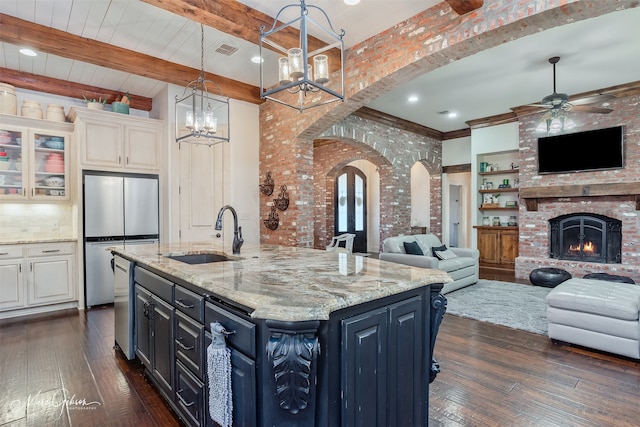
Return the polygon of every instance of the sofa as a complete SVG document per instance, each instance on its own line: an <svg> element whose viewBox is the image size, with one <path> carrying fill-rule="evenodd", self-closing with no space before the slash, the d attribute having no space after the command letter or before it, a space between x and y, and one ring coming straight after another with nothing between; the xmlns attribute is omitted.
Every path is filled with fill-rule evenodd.
<svg viewBox="0 0 640 427"><path fill-rule="evenodd" d="M573 278L559 284L546 295L548 328L548 335L552 340L571 343L640 360L640 286L635 284L580 278Z"/></svg>
<svg viewBox="0 0 640 427"><path fill-rule="evenodd" d="M441 292L445 294L476 283L479 277L479 253L478 249L458 248L446 248L434 234L426 234L393 236L385 239L382 245L382 251L379 255L380 260L393 262L418 267L436 269L447 272L452 278L453 282L445 284ZM449 252L446 260L434 256L433 248L444 248ZM405 248L405 242L412 248L417 243L423 255L409 254Z"/></svg>

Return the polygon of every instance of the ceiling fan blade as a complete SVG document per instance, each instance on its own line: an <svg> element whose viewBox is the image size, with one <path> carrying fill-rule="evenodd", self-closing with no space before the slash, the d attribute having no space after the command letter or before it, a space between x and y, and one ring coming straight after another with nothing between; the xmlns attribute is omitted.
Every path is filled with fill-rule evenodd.
<svg viewBox="0 0 640 427"><path fill-rule="evenodd" d="M590 113L607 114L612 112L614 110L607 108L598 107L583 105L574 105L571 111L577 112Z"/></svg>
<svg viewBox="0 0 640 427"><path fill-rule="evenodd" d="M542 109L551 109L553 106L549 104L527 104L524 106L529 107L536 107Z"/></svg>
<svg viewBox="0 0 640 427"><path fill-rule="evenodd" d="M597 95L586 97L574 99L570 99L570 103L575 106L578 105L583 105L597 103L601 103L615 98L615 96L607 94L600 94L602 95Z"/></svg>

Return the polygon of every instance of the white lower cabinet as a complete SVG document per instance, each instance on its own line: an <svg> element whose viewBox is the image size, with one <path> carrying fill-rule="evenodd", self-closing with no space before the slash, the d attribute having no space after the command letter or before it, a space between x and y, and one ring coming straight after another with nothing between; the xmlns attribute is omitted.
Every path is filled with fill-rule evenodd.
<svg viewBox="0 0 640 427"><path fill-rule="evenodd" d="M11 315L21 314L20 309L26 309L34 307L42 307L54 304L73 302L77 300L74 270L75 260L75 243L53 243L51 244L33 244L0 246L0 312L13 311ZM40 310L29 310L29 314Z"/></svg>
<svg viewBox="0 0 640 427"><path fill-rule="evenodd" d="M0 310L7 310L21 308L25 306L24 279L24 261L22 248L10 247L0 247Z"/></svg>

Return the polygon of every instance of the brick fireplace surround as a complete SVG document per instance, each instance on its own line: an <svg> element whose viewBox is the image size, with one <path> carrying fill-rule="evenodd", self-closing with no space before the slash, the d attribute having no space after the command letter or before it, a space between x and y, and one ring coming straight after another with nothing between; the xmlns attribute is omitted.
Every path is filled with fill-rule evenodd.
<svg viewBox="0 0 640 427"><path fill-rule="evenodd" d="M516 277L526 279L534 268L553 267L561 268L571 273L573 277L581 277L589 273L600 272L628 276L640 284L640 221L636 204L637 195L615 196L539 198L537 211L527 210L525 201L521 199L519 215L520 237L519 256L516 260ZM537 140L538 134L534 131L541 116L532 116L520 120L520 183L521 191L528 187L538 187L588 184L592 185L640 182L640 96L632 96L611 102L612 113L604 115L592 114L571 114L578 125L577 131L583 131L625 125L624 169L604 171L541 175L537 175ZM608 264L579 262L554 259L549 258L549 220L560 215L578 212L594 213L608 216L622 221L622 264Z"/></svg>

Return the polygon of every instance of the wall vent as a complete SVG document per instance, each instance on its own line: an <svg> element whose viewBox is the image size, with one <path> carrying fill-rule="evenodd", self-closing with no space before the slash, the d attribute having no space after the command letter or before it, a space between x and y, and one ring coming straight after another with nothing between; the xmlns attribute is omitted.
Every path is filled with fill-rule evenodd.
<svg viewBox="0 0 640 427"><path fill-rule="evenodd" d="M231 46L227 44L223 43L214 52L219 53L226 56L231 56L239 50L238 48Z"/></svg>

